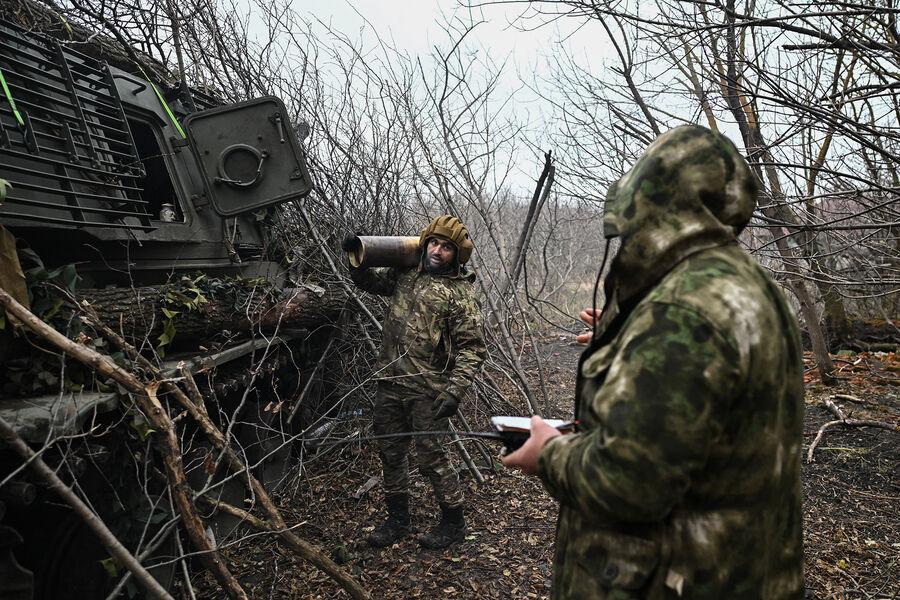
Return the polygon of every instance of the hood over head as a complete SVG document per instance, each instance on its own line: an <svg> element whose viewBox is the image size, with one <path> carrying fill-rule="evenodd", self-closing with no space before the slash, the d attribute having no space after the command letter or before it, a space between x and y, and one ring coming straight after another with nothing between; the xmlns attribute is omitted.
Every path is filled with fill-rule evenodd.
<svg viewBox="0 0 900 600"><path fill-rule="evenodd" d="M621 238L621 245L605 285L608 298L614 292L615 302L623 303L644 291L689 255L701 250L733 242L749 221L756 206L756 180L746 161L729 139L722 135L696 125L686 125L671 130L658 137L646 150L631 170L609 188L606 200L603 227L605 238Z"/></svg>

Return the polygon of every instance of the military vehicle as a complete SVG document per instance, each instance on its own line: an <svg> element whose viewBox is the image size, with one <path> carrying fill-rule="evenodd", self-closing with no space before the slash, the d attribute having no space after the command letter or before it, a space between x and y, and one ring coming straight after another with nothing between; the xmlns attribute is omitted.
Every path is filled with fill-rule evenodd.
<svg viewBox="0 0 900 600"><path fill-rule="evenodd" d="M0 178L11 183L0 209L0 225L14 237L21 266L55 276L66 273L71 287L130 292L183 279L234 277L280 284L286 269L269 250L266 212L276 205L304 197L312 187L303 152L283 102L271 96L225 106L195 89L189 94L118 68L86 52L85 45L71 45L0 20ZM33 447L46 449L42 457L81 493L131 550L163 565L153 571L161 580L171 580L177 529L162 486L155 478L151 434L116 390L102 384L74 386L58 371L43 371L43 393L29 394L9 380L1 382L0 413ZM8 450L0 449L0 598L104 598L120 578L119 568L71 511L40 485ZM196 370L216 371L218 379L197 377L216 404L208 412L241 423L232 433L243 444L250 462L277 475L285 460L279 414L263 409L296 388L308 337L294 331L266 339L249 337L217 343L203 340L184 348L170 347L168 369L181 359ZM182 433L186 464L195 489L216 480L214 455L188 427ZM17 360L24 371L34 366L14 350L12 325L5 321L0 336L0 363L12 369ZM230 501L241 506L243 487L233 481L218 488ZM267 364L248 380L246 366L265 349ZM134 307L141 308L141 298L131 298ZM137 593L130 583L125 592Z"/></svg>

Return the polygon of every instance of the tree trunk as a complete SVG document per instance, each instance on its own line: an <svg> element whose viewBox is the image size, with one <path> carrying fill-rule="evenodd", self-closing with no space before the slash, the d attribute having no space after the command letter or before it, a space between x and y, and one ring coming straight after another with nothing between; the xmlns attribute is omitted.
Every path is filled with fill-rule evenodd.
<svg viewBox="0 0 900 600"><path fill-rule="evenodd" d="M76 290L79 301L87 301L103 323L131 340L158 339L166 330L167 320L174 328L173 338L181 344L201 341L226 331L232 334L246 334L253 330L293 329L315 327L334 320L346 301L346 296L341 289L317 290L313 288L297 288L283 300L272 299L271 289L259 288L250 293L243 289L228 286L203 292L203 300L198 301L195 292L176 283L161 286L149 287Z"/></svg>
<svg viewBox="0 0 900 600"><path fill-rule="evenodd" d="M509 264L509 278L500 296L506 296L509 290L515 290L520 272L527 253L527 247L531 231L533 231L534 224L540 216L540 210L549 193L553 178L553 169L551 151L547 151L545 155L545 164L537 182L531 202L516 245L513 249L513 257Z"/></svg>
<svg viewBox="0 0 900 600"><path fill-rule="evenodd" d="M797 279L789 284L800 304L801 313L807 325L807 331L809 335L813 353L817 363L822 381L825 385L835 385L837 381L833 374L833 365L821 327L815 326L810 326L810 322L818 324L817 313L809 292L802 280Z"/></svg>
<svg viewBox="0 0 900 600"><path fill-rule="evenodd" d="M767 179L770 202L759 207L760 211L769 218L786 223L794 223L792 215L784 209L785 196L780 183L779 174L773 165L774 161L759 128L759 118L754 104L746 99L741 82L742 76L738 62L740 54L734 18L734 0L726 0L726 9L728 16L728 25L725 31L726 47L726 61L725 70L718 73L721 87L730 111L736 120L748 155L748 162L757 175L761 191L765 191ZM815 307L815 303L802 277L803 270L800 261L786 241L785 233L795 234L786 227L771 230L777 248L786 268L792 273L789 285L798 298L823 382L831 384L835 382L833 375L834 366L829 354L824 334ZM809 260L802 249L798 252L802 258Z"/></svg>
<svg viewBox="0 0 900 600"><path fill-rule="evenodd" d="M849 320L846 311L843 300L835 285L828 285L823 294L824 310L823 316L824 318L825 329L828 335L828 343L829 347L836 351L849 340L851 336Z"/></svg>

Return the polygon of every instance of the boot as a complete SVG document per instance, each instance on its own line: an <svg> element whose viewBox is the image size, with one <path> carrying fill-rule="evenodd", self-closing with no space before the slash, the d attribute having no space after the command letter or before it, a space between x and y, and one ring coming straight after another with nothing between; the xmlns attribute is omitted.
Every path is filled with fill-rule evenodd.
<svg viewBox="0 0 900 600"><path fill-rule="evenodd" d="M452 508L445 505L441 504L441 509L442 513L440 521L437 526L425 534L419 537L419 543L426 548L433 549L442 549L447 547L454 543L459 542L463 540L466 532L462 506Z"/></svg>
<svg viewBox="0 0 900 600"><path fill-rule="evenodd" d="M410 524L409 509L409 498L407 494L393 494L385 497L388 515L386 520L370 534L365 539L370 546L381 548L389 546L409 535Z"/></svg>

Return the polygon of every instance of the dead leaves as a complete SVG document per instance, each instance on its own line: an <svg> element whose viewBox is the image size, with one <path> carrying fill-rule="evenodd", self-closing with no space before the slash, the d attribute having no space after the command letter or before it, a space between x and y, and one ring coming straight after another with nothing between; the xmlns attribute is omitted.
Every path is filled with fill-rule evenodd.
<svg viewBox="0 0 900 600"><path fill-rule="evenodd" d="M890 388L900 386L900 356L895 352L864 352L858 353L844 351L832 357L835 365L834 377L857 389ZM821 382L812 353L806 352L804 356L805 370L804 381L809 386L820 386Z"/></svg>

